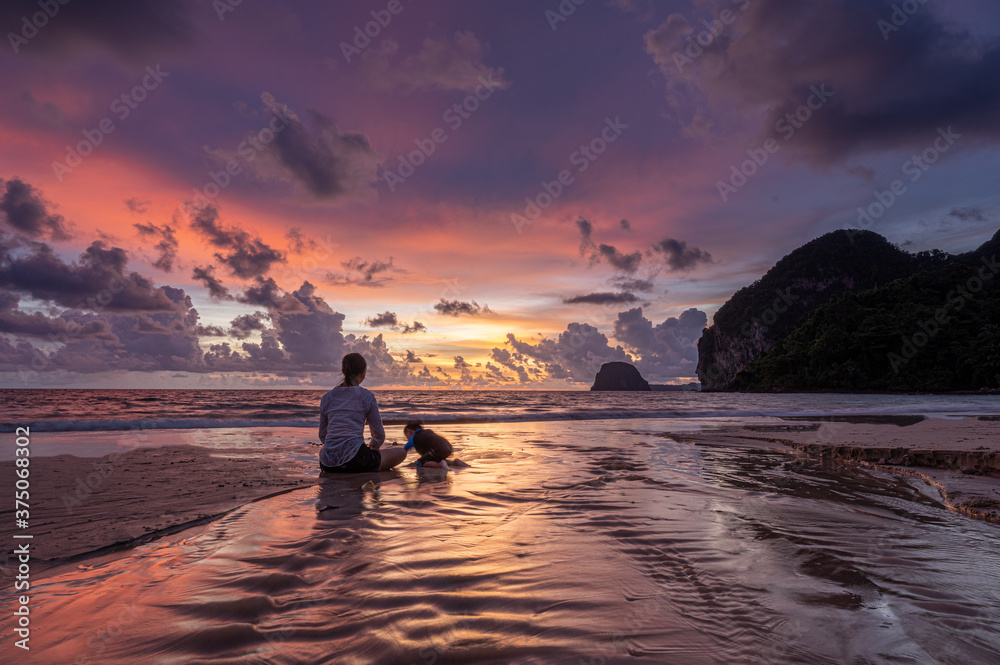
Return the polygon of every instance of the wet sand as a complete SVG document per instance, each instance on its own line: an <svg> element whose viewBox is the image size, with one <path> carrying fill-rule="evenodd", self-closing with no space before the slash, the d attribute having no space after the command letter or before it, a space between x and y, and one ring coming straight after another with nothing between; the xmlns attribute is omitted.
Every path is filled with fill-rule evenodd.
<svg viewBox="0 0 1000 665"><path fill-rule="evenodd" d="M791 451L804 455L864 465L922 479L937 489L948 507L970 517L1000 522L1000 420L993 417L949 420L923 418L919 416L855 416L822 418L796 417L786 424L744 425L715 432L668 436L695 444Z"/></svg>
<svg viewBox="0 0 1000 665"><path fill-rule="evenodd" d="M134 546L219 517L247 503L296 488L312 485L320 480L311 457L317 448L300 445L294 464L256 448L231 447L240 441L229 432L207 432L180 438L209 445L166 445L89 458L62 455L36 459L32 481L31 532L36 535L33 557L38 572L57 564ZM1000 421L992 419L929 420L901 415L826 419L798 418L718 427L695 433L654 432L655 436L692 444L785 452L869 466L922 479L939 491L946 506L971 517L1000 522ZM0 512L0 540L11 542L12 510ZM309 438L302 430L286 430L276 437L285 451L292 440ZM177 433L144 434L143 444L178 440ZM0 473L13 477L13 461L0 461ZM0 576L0 589L9 586L9 576ZM626 425L605 420L599 427Z"/></svg>
<svg viewBox="0 0 1000 665"><path fill-rule="evenodd" d="M51 568L34 584L32 649L19 662L182 665L292 663L604 663L663 662L731 664L998 662L1000 655L1000 528L951 512L913 479L789 452L786 444L744 439L745 448L677 442L664 437L661 420L530 423L450 427L446 430L470 468L448 474L405 467L396 471L334 478L301 477L317 484L244 505L213 521L115 553ZM10 652L10 617L0 617L0 649ZM178 473L174 492L191 488L190 474ZM168 507L169 494L150 499Z"/></svg>
<svg viewBox="0 0 1000 665"><path fill-rule="evenodd" d="M92 459L65 455L32 459L29 532L33 535L32 557L36 574L54 564L132 546L220 516L233 509L261 498L316 482L295 471L285 469L274 460L245 449L208 449L196 446L180 445L156 448L142 448ZM0 542L12 542L13 510L0 511ZM14 461L0 462L1 477L14 478ZM3 587L11 581L5 576Z"/></svg>

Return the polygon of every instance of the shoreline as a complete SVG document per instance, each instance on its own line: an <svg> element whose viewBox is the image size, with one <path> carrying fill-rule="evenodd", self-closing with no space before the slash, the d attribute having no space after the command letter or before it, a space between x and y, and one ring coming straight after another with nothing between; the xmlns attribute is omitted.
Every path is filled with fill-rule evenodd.
<svg viewBox="0 0 1000 665"><path fill-rule="evenodd" d="M314 449L295 443L295 434L272 432L267 441L281 443L270 448L242 445L226 433L194 433L175 442L85 458L66 454L38 457L32 488L31 531L38 536L32 557L40 572L79 561L114 554L216 520L245 505L320 483L322 477L312 463ZM858 465L915 478L936 489L947 509L979 520L1000 523L1000 419L973 417L956 420L927 419L911 416L772 417L763 422L704 423L700 430L664 430L665 423L656 419L645 420L640 431L684 443L774 452L829 460L838 464ZM147 443L179 440L170 430L151 436ZM489 436L466 426L459 428L459 438ZM2 461L0 473L13 473L13 461ZM610 433L628 420L607 420ZM12 528L0 529L0 536L9 539ZM379 475L363 474L353 479L363 481ZM561 429L558 421L546 424Z"/></svg>

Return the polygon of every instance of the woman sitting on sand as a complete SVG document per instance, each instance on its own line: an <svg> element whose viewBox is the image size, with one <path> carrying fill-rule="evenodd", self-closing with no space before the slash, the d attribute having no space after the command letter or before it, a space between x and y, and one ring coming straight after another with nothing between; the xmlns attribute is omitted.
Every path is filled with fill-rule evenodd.
<svg viewBox="0 0 1000 665"><path fill-rule="evenodd" d="M400 448L380 451L385 435L376 400L373 394L360 386L366 375L366 361L360 353L348 353L342 360L343 381L321 398L319 436L323 446L320 452L320 466L322 471L332 473L357 473L387 470L399 464L405 459L407 452ZM367 421L372 439L368 445L364 440L364 426Z"/></svg>

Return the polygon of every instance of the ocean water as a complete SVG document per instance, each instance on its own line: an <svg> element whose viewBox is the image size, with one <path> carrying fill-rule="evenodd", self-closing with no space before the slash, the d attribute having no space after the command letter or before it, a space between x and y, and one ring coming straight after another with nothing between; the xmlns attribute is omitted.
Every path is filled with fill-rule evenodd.
<svg viewBox="0 0 1000 665"><path fill-rule="evenodd" d="M375 391L384 423L397 426L415 417L429 423L477 423L648 418L687 420L763 417L888 414L947 417L1000 414L1000 395L862 395L840 394L761 394L674 392L506 391ZM286 427L315 427L318 422L318 407L323 391L259 390L0 390L0 431L10 432L19 426L30 426L33 431L106 431L121 430Z"/></svg>

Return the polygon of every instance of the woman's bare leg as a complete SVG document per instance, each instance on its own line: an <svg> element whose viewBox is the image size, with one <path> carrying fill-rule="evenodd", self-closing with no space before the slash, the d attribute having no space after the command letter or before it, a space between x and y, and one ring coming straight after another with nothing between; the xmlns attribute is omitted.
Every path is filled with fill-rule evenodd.
<svg viewBox="0 0 1000 665"><path fill-rule="evenodd" d="M380 470L387 470L402 463L407 455L407 451L400 447L396 448L380 449L381 457Z"/></svg>

